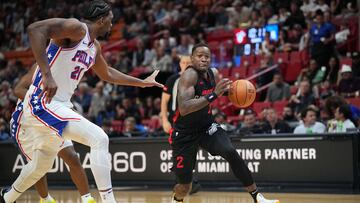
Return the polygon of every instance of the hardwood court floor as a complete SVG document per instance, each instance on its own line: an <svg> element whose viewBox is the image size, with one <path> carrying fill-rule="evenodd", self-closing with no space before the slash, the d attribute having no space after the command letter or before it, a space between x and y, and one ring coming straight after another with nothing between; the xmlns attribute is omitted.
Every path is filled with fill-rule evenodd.
<svg viewBox="0 0 360 203"><path fill-rule="evenodd" d="M269 198L278 198L283 203L360 203L360 195L347 195L325 194L306 194L284 193L265 193L265 196ZM194 195L193 195L186 199L185 203L253 203L248 194L243 192L200 192ZM115 193L118 203L169 203L171 192L157 191L115 191ZM81 203L79 195L76 190L51 190L50 194L56 199L58 203ZM18 203L35 203L40 201L35 190L29 190L19 198ZM95 190L92 190L92 193L99 203L101 202Z"/></svg>

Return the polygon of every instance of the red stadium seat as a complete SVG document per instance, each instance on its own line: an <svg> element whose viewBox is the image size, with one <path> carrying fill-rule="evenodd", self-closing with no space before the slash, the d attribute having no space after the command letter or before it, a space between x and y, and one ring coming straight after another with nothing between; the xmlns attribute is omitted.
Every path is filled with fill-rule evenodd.
<svg viewBox="0 0 360 203"><path fill-rule="evenodd" d="M290 82L294 82L297 78L300 73L302 68L302 64L300 63L293 63L289 64L286 70L285 77L285 81Z"/></svg>
<svg viewBox="0 0 360 203"><path fill-rule="evenodd" d="M221 76L221 78L225 78L230 76L230 73L231 69L229 68L222 68L218 69L219 73Z"/></svg>
<svg viewBox="0 0 360 203"><path fill-rule="evenodd" d="M113 120L111 123L111 127L113 131L117 133L121 133L123 129L123 121L121 120Z"/></svg>
<svg viewBox="0 0 360 203"><path fill-rule="evenodd" d="M352 66L352 59L350 58L344 58L340 59L340 67L341 69L342 65L346 64L347 65Z"/></svg>
<svg viewBox="0 0 360 203"><path fill-rule="evenodd" d="M235 67L231 69L231 72L230 77L232 80L243 79L247 77L247 67L243 66L245 67Z"/></svg>
<svg viewBox="0 0 360 203"><path fill-rule="evenodd" d="M271 102L255 102L252 107L253 107L253 109L257 114L258 116L262 111L264 109L272 106Z"/></svg>
<svg viewBox="0 0 360 203"><path fill-rule="evenodd" d="M277 111L275 112L280 113L282 112L284 107L288 104L288 101L278 101L273 103L273 108Z"/></svg>
<svg viewBox="0 0 360 203"><path fill-rule="evenodd" d="M289 54L286 52L275 52L274 55L274 63L288 63L289 61Z"/></svg>
<svg viewBox="0 0 360 203"><path fill-rule="evenodd" d="M360 98L348 98L347 101L351 104L359 108L360 108Z"/></svg>
<svg viewBox="0 0 360 203"><path fill-rule="evenodd" d="M302 58L301 53L303 52L294 51L290 53L290 63L294 63L295 62L300 63L302 62Z"/></svg>

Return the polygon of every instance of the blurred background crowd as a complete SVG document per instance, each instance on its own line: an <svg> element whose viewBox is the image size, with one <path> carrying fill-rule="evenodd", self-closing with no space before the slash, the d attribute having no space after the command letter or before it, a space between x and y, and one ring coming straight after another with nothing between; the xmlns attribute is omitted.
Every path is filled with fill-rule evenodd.
<svg viewBox="0 0 360 203"><path fill-rule="evenodd" d="M104 57L111 66L121 71L137 77L145 77L155 69L162 70L158 80L163 84L170 75L179 71L179 55L190 55L193 45L200 42L208 43L212 51L212 65L218 68L222 77L228 77L234 80L244 78L250 79L259 89L257 101L248 109L239 109L229 103L226 97L220 98L213 104L213 113L217 121L228 131L238 136L257 134L345 132L359 126L360 110L360 58L358 41L359 35L359 15L356 0L210 0L162 0L110 0L113 6L114 21L111 36L102 42ZM39 20L56 17L80 19L85 5L82 0L65 0L61 1L43 0L3 0L0 4L0 140L9 139L9 121L17 100L12 91L13 87L32 65L34 61L30 51L26 28L31 23ZM161 91L155 88L143 89L112 85L100 81L90 70L82 80L72 100L76 109L85 116L100 126L112 137L145 137L166 136L160 119ZM275 24L278 28L278 36L274 38L271 32L262 31L261 40L249 54L240 43L236 43L236 30L246 30L249 36L260 28Z"/></svg>

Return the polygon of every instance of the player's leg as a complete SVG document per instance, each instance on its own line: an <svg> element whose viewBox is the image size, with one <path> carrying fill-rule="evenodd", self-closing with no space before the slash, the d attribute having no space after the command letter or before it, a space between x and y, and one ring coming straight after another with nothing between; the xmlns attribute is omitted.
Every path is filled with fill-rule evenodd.
<svg viewBox="0 0 360 203"><path fill-rule="evenodd" d="M95 201L90 192L89 189L88 181L87 176L80 162L80 160L75 150L71 141L69 140L65 140L63 148L59 151L58 156L64 160L64 162L68 165L70 174L72 180L76 186L81 196L82 202L85 203L94 203Z"/></svg>
<svg viewBox="0 0 360 203"><path fill-rule="evenodd" d="M198 150L198 139L192 140L190 139L194 139L195 135L194 136L186 134L177 133L176 131L171 133L176 134L176 136L172 136L173 138L172 146L173 154L173 166L172 170L175 174L177 183L173 189L172 203L183 202L184 197L190 192L192 185L192 172L195 166L197 150Z"/></svg>
<svg viewBox="0 0 360 203"><path fill-rule="evenodd" d="M230 139L225 130L224 130L218 125L217 129L212 131L211 133L204 136L200 142L200 146L213 155L219 155L229 162L231 168L234 174L243 184L246 189L250 194L253 198L255 203L279 203L279 200L267 200L258 192L257 187L254 181L250 171L242 158L241 158L232 144Z"/></svg>
<svg viewBox="0 0 360 203"><path fill-rule="evenodd" d="M21 129L22 133L19 133L18 138L20 145L21 149L29 160L29 161L22 169L20 174L13 184L10 190L5 193L3 197L6 202L13 202L25 191L30 187L36 183L40 178L44 176L46 172L50 170L54 162L57 153L64 140L57 136L54 131L46 127L29 127Z"/></svg>
<svg viewBox="0 0 360 203"><path fill-rule="evenodd" d="M90 164L92 172L103 202L116 202L112 191L111 176L110 172L111 170L111 166L109 156L109 142L108 137L104 131L98 126L92 123L86 119L82 117L80 121L69 121L68 125L64 130L63 135L65 139L70 139L85 145L90 146Z"/></svg>
<svg viewBox="0 0 360 203"><path fill-rule="evenodd" d="M56 203L56 200L49 194L48 190L47 179L45 174L40 180L35 183L34 186L36 189L40 197L40 203Z"/></svg>

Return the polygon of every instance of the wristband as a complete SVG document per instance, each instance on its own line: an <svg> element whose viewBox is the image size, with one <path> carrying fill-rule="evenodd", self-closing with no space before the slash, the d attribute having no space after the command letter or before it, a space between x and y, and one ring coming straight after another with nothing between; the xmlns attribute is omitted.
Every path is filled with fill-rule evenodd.
<svg viewBox="0 0 360 203"><path fill-rule="evenodd" d="M216 93L212 92L212 93L205 95L206 100L210 103L217 99L217 97L218 97Z"/></svg>

